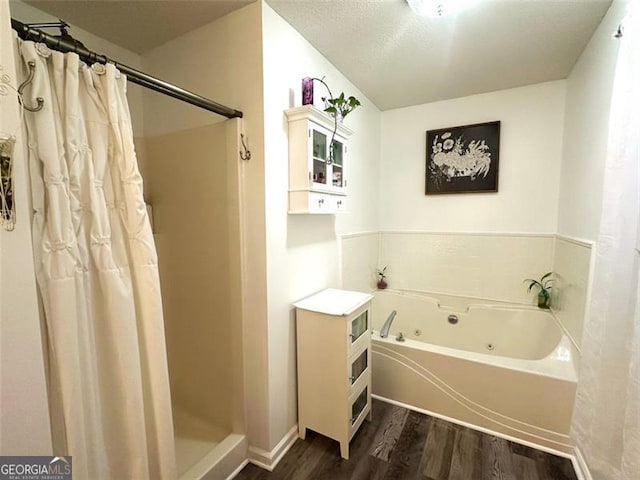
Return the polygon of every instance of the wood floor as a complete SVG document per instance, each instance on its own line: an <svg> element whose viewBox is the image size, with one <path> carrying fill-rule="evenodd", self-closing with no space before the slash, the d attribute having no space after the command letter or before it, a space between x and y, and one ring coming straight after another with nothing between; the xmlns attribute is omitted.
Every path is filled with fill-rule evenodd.
<svg viewBox="0 0 640 480"><path fill-rule="evenodd" d="M309 430L305 441L298 439L273 471L269 472L249 463L235 478L241 480L313 479L322 480L346 479L367 480L385 479L454 480L577 480L570 460L549 454L499 438L382 402L373 400L373 421L365 421L350 443L350 460L343 460L340 456L338 443Z"/></svg>

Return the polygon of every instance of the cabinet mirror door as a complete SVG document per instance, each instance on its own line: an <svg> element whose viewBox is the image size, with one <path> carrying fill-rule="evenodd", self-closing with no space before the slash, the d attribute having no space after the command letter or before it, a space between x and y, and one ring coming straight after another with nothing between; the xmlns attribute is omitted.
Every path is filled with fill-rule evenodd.
<svg viewBox="0 0 640 480"><path fill-rule="evenodd" d="M313 150L312 154L313 164L312 178L314 183L325 184L327 183L327 162L326 162L328 150L327 146L328 142L327 135L318 130L312 129L312 138L313 142L312 144Z"/></svg>
<svg viewBox="0 0 640 480"><path fill-rule="evenodd" d="M352 385L359 379L363 372L367 369L368 363L368 349L366 349L351 363L351 374L350 379Z"/></svg>
<svg viewBox="0 0 640 480"><path fill-rule="evenodd" d="M332 152L333 156L332 169L332 185L336 187L344 187L344 168L343 170L344 162L344 144L340 141L334 140L332 144Z"/></svg>
<svg viewBox="0 0 640 480"><path fill-rule="evenodd" d="M369 327L368 320L368 309L363 312L351 322L351 335L350 333L351 342L354 343L358 339L366 332L367 332Z"/></svg>
<svg viewBox="0 0 640 480"><path fill-rule="evenodd" d="M361 394L355 400L351 407L351 424L353 425L356 421L367 405L368 399L368 387L365 387Z"/></svg>

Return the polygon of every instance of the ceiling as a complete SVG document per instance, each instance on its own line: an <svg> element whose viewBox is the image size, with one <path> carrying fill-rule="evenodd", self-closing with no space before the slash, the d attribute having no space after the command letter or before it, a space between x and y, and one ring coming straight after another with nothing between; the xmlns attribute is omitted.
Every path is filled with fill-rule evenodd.
<svg viewBox="0 0 640 480"><path fill-rule="evenodd" d="M607 10L611 0L481 0L476 6L457 15L433 19L417 16L410 9L405 0L368 1L336 0L313 1L267 0L270 5L294 27L382 110L430 102L547 81L566 78ZM310 72L318 77L324 72Z"/></svg>
<svg viewBox="0 0 640 480"><path fill-rule="evenodd" d="M28 4L136 53L144 53L171 40L255 1L255 0L137 0L124 1L120 0L23 0Z"/></svg>
<svg viewBox="0 0 640 480"><path fill-rule="evenodd" d="M434 19L416 16L409 8L405 0L267 0L268 4L297 30L365 94L381 110L389 109L566 78L610 5L611 0L479 0L475 7L455 15ZM31 5L54 15L134 52L142 53L256 0L133 0L129 1L79 0L25 0ZM324 72L310 72L310 75L322 76Z"/></svg>

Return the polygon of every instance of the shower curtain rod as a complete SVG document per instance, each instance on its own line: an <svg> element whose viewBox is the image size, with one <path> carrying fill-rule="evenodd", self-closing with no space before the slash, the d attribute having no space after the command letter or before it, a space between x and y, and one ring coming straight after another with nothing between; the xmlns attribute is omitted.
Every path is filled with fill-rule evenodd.
<svg viewBox="0 0 640 480"><path fill-rule="evenodd" d="M17 31L19 37L25 40L30 40L46 44L51 49L63 52L74 52L87 64L99 63L103 64L110 63L114 64L131 82L207 110L229 118L242 118L244 113L213 101L207 98L186 90L115 61L106 56L93 52L74 42L49 35L39 30L12 18L11 20L12 28Z"/></svg>

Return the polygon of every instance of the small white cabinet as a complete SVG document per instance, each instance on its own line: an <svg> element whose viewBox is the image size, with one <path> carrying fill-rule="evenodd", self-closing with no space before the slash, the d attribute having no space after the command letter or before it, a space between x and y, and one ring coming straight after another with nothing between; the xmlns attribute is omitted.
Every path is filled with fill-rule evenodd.
<svg viewBox="0 0 640 480"><path fill-rule="evenodd" d="M309 104L285 111L288 121L289 149L289 213L320 213L331 214L346 211L347 180L346 176L347 154L347 139L353 132L338 121L337 128L334 118Z"/></svg>
<svg viewBox="0 0 640 480"><path fill-rule="evenodd" d="M295 304L296 310L297 344L299 436L304 440L307 428L339 441L342 458L349 459L349 442L366 417L371 418L371 295L358 292L332 289L327 289Z"/></svg>

